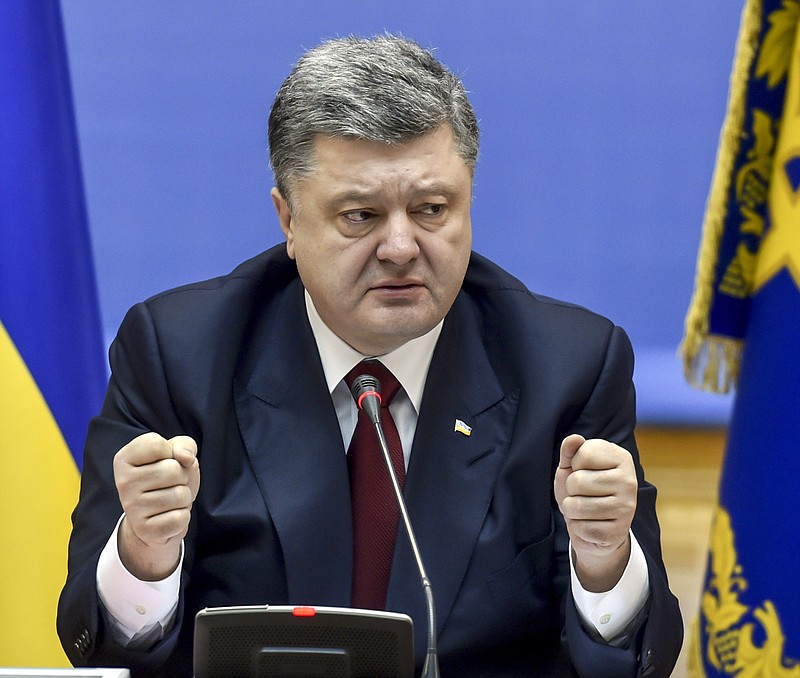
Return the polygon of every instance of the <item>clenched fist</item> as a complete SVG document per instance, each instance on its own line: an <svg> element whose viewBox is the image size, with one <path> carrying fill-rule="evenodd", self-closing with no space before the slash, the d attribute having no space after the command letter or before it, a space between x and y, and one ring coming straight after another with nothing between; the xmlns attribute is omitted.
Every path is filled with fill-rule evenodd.
<svg viewBox="0 0 800 678"><path fill-rule="evenodd" d="M588 440L574 433L563 440L561 445L559 467L556 471L554 485L555 497L566 524L571 539L576 573L583 587L589 591L604 592L614 587L624 571L630 555L629 531L636 508L638 483L631 454L623 448L604 440L596 439Z"/></svg>
<svg viewBox="0 0 800 678"><path fill-rule="evenodd" d="M142 580L155 581L165 578L174 570L180 559L181 541L188 531L192 506L199 490L200 474L196 442L188 436L178 436L168 440L155 433L151 432L139 436L119 450L114 459L114 471L115 483L125 515L118 534L118 548L121 560L130 573Z"/></svg>

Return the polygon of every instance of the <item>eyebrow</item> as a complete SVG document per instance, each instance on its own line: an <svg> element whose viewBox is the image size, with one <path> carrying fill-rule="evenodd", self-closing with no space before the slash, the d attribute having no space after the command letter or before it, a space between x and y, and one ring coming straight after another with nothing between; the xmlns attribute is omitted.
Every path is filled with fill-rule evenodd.
<svg viewBox="0 0 800 678"><path fill-rule="evenodd" d="M368 202L381 198L383 191L377 190L344 189L341 193L335 194L328 200L332 204L339 204L347 202ZM442 182L435 182L427 183L423 182L411 187L410 191L411 195L440 195L449 197L458 193L458 189L455 185Z"/></svg>

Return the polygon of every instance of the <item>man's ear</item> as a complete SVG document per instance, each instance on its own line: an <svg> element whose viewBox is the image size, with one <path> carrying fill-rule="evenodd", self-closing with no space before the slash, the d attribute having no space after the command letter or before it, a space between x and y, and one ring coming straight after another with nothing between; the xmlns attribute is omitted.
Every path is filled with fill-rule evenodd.
<svg viewBox="0 0 800 678"><path fill-rule="evenodd" d="M287 247L287 253L290 258L294 259L294 231L293 216L287 201L276 187L272 187L271 195L278 217L281 229L286 239Z"/></svg>

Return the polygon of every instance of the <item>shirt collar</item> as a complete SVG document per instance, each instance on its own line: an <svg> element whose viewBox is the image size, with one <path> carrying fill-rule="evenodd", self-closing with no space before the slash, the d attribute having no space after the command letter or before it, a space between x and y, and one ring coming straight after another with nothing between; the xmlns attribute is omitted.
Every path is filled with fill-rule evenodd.
<svg viewBox="0 0 800 678"><path fill-rule="evenodd" d="M356 364L367 358L378 358L397 378L418 414L423 391L434 349L443 325L443 320L427 333L409 341L393 351L380 356L367 356L355 350L332 331L321 319L307 290L305 294L306 311L317 345L329 392L331 393Z"/></svg>

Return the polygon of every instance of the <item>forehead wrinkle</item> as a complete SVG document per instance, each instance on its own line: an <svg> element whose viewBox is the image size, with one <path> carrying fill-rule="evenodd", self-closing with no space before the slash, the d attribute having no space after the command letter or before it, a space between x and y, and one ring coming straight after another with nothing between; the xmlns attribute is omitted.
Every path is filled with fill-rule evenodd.
<svg viewBox="0 0 800 678"><path fill-rule="evenodd" d="M420 152L409 153L409 145L391 146L368 140L316 137L314 169L300 183L298 192L303 193L303 184L314 192L329 206L348 202L397 201L427 195L455 196L463 192L461 181L456 175L460 173L453 163L462 164L468 178L470 194L473 173L456 151L451 135L445 136L446 130L441 130L408 142ZM449 156L445 159L441 158L443 153Z"/></svg>

